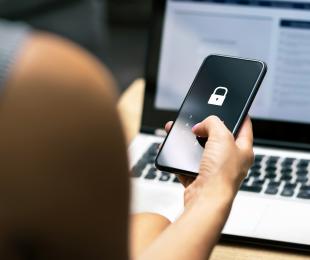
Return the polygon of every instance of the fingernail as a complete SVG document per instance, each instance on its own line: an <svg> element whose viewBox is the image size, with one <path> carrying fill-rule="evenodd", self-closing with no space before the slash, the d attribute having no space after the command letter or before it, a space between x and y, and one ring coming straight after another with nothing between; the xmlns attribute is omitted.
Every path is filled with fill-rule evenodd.
<svg viewBox="0 0 310 260"><path fill-rule="evenodd" d="M192 131L195 131L200 125L200 123L198 123L192 127Z"/></svg>

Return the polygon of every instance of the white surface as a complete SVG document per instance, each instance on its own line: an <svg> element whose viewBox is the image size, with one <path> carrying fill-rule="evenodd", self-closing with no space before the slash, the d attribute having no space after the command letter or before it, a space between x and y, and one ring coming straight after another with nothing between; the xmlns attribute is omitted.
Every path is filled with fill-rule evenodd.
<svg viewBox="0 0 310 260"><path fill-rule="evenodd" d="M310 217L310 205L309 201L297 199L293 199L275 198L271 195L262 195L250 194L246 192L239 192L235 201L228 221L223 231L224 234L236 235L257 238L304 244L310 245L310 227L309 223Z"/></svg>

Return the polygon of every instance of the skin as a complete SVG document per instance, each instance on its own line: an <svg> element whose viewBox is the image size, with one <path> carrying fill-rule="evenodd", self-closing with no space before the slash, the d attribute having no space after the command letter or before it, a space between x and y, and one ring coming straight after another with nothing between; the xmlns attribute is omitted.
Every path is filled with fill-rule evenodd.
<svg viewBox="0 0 310 260"><path fill-rule="evenodd" d="M195 179L179 177L185 186L185 209L183 215L172 225L162 216L151 214L137 215L131 222L131 231L129 235L129 183L128 166L125 141L116 107L116 94L114 88L114 82L109 72L92 56L74 44L54 36L35 32L19 51L15 64L11 71L0 101L0 170L0 259L128 259L131 251L132 259L206 259L210 255L228 216L232 203L240 184L253 160L252 144L253 140L250 119L246 120L236 140L219 119L215 117L210 117L194 128L192 133L209 138L202 158L199 176ZM171 123L165 128L169 131Z"/></svg>
<svg viewBox="0 0 310 260"><path fill-rule="evenodd" d="M34 32L18 51L17 59L1 94L0 117L0 231L0 258L13 260L28 259L128 259L128 229L129 181L126 145L116 107L117 99L114 82L109 72L92 56L74 44L55 36Z"/></svg>
<svg viewBox="0 0 310 260"><path fill-rule="evenodd" d="M139 213L141 214L132 215L131 218L130 246L132 259L139 257L145 250L147 248L152 245L155 239L159 237L161 234L171 223L168 219L158 214L150 213Z"/></svg>
<svg viewBox="0 0 310 260"><path fill-rule="evenodd" d="M185 210L181 217L174 223L163 229L163 231L143 253L138 259L207 259L210 255L219 237L221 231L228 217L233 201L241 183L253 161L254 156L252 147L253 143L253 137L251 121L247 118L240 131L236 140L226 127L217 117L212 116L193 127L193 134L199 136L208 138L202 158L198 177L194 179L188 177L180 176L181 181L185 187L184 199L185 205ZM168 122L165 128L168 133L170 129L172 122ZM158 222L164 221L159 218Z"/></svg>

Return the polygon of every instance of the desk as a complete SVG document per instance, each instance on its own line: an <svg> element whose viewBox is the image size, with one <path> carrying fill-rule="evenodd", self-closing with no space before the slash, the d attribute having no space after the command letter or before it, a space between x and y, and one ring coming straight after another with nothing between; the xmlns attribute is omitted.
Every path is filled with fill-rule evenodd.
<svg viewBox="0 0 310 260"><path fill-rule="evenodd" d="M257 247L243 246L236 244L234 245L218 244L215 248L211 257L211 260L280 260L303 260L310 259L310 255L300 254L293 252L288 252L277 250L266 249L261 247ZM144 81L140 79L135 81L123 94L119 100L118 107L125 132L128 144L131 142L139 130L143 99L144 87Z"/></svg>

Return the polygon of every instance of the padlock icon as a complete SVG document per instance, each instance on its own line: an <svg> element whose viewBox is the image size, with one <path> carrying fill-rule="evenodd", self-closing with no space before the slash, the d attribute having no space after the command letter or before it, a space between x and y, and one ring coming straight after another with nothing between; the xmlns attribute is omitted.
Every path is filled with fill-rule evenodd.
<svg viewBox="0 0 310 260"><path fill-rule="evenodd" d="M225 100L228 93L228 89L225 87L220 86L216 88L212 94L208 102L208 104L212 105L221 106L222 106ZM224 92L223 94L219 94L220 90L223 90Z"/></svg>

